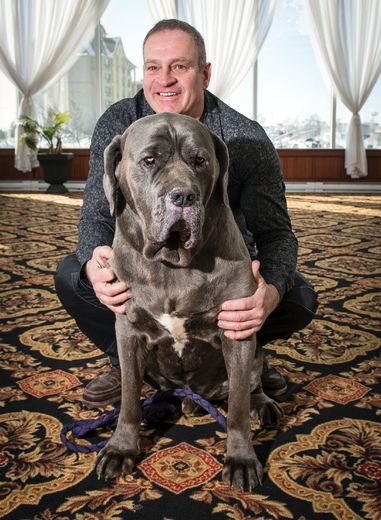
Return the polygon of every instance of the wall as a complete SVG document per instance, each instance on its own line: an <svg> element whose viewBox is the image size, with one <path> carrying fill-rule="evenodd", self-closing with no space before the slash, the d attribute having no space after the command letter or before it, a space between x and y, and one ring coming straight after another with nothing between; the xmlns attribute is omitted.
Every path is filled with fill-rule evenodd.
<svg viewBox="0 0 381 520"><path fill-rule="evenodd" d="M31 171L33 172L23 173L14 168L14 149L0 149L0 181L7 180L17 181L26 180L38 180L42 179L41 168L35 168ZM70 180L77 181L81 181L86 180L88 173L89 151L88 149L65 149L64 152L76 154L74 158L71 162L70 175Z"/></svg>
<svg viewBox="0 0 381 520"><path fill-rule="evenodd" d="M352 179L347 175L344 166L344 149L321 149L317 150L305 149L280 149L278 152L281 162L284 177L286 181L311 182L381 182L381 150L367 150L368 176L362 179Z"/></svg>
<svg viewBox="0 0 381 520"><path fill-rule="evenodd" d="M364 178L354 180L346 175L344 167L344 150L322 150L280 149L278 151L285 180L289 182L351 182L355 183L368 182L381 182L381 150L367 150L368 176ZM28 174L19 173L14 167L14 149L0 149L0 181L9 180L15 181L20 180L37 180L42 179L41 171L38 167ZM75 157L71 163L70 181L84 181L87 177L88 171L89 149L65 149L66 152L74 153Z"/></svg>

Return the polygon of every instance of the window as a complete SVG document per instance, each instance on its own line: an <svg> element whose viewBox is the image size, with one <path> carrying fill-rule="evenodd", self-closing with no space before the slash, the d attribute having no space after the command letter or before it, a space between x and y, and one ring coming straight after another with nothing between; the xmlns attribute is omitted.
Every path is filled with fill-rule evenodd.
<svg viewBox="0 0 381 520"><path fill-rule="evenodd" d="M263 125L277 148L326 148L330 146L330 88L325 84L315 57L310 38L303 4L300 0L287 0L282 3L277 12L272 26L261 50L258 61L258 121Z"/></svg>
<svg viewBox="0 0 381 520"><path fill-rule="evenodd" d="M259 55L255 69L250 71L240 85L226 102L248 117L257 119L265 128L277 148L326 148L332 146L332 90L324 80L312 47L304 6L304 0L283 0L275 15L274 21ZM133 96L142 86L142 43L145 35L153 24L146 1L111 0L91 41L87 44L70 70L52 86L36 97L37 105L43 109L51 107L61 110L69 110L73 115L64 141L66 146L88 147L95 124L99 116L113 103L121 98ZM14 129L18 96L11 82L0 71L0 147L14 147ZM366 148L381 148L381 77L360 113ZM334 147L344 147L346 131L350 117L350 113L338 99L334 135Z"/></svg>

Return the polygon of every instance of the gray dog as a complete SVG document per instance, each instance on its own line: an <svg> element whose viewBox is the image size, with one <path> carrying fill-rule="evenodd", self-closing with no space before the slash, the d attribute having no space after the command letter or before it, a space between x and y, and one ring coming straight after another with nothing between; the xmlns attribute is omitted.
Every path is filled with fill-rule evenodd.
<svg viewBox="0 0 381 520"><path fill-rule="evenodd" d="M250 415L262 423L277 422L281 414L279 406L262 392L261 385L262 353L256 346L255 336L243 341L230 341L217 326L217 316L225 300L245 297L253 294L255 289L249 254L229 206L227 193L228 157L226 145L205 126L191 117L166 113L142 118L130 126L122 136L116 136L105 151L104 189L116 221L112 266L118 278L130 286L133 297L126 304L126 315L116 315L116 331L122 378L122 402L117 427L110 441L99 454L96 462L98 477L111 478L131 473L139 450L140 402L142 384L145 377L160 389L187 388L202 395L205 399L220 400L228 399L228 430L225 461L222 476L225 481L243 490L250 490L262 482L263 470L250 441Z"/></svg>

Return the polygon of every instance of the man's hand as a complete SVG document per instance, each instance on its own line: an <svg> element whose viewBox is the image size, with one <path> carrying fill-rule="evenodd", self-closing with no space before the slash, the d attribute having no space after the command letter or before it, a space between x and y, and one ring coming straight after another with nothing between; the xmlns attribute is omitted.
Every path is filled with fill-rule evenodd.
<svg viewBox="0 0 381 520"><path fill-rule="evenodd" d="M224 335L230 339L237 340L242 340L247 338L260 330L268 316L277 307L280 302L280 296L278 291L275 286L266 283L264 279L259 273L260 263L257 259L252 262L252 270L254 278L257 283L257 290L252 296L240 299L225 301L222 306L222 310L218 316L218 326L225 330Z"/></svg>
<svg viewBox="0 0 381 520"><path fill-rule="evenodd" d="M85 265L86 276L92 285L95 293L100 302L109 308L113 312L122 314L126 312L124 304L127 300L131 298L131 294L126 283L116 281L116 276L112 269L109 267L107 262L112 258L113 254L112 248L108 246L99 246L94 249L92 257Z"/></svg>

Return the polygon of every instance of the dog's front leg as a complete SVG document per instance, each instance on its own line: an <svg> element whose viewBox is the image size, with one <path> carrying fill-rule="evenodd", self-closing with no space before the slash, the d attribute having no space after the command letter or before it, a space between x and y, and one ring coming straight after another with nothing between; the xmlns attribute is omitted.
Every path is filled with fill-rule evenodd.
<svg viewBox="0 0 381 520"><path fill-rule="evenodd" d="M233 341L223 337L223 352L229 380L228 415L227 421L228 427L226 453L222 477L224 481L244 491L250 491L262 482L263 468L255 453L250 441L250 378L253 371L253 365L255 358L255 338L243 341Z"/></svg>
<svg viewBox="0 0 381 520"><path fill-rule="evenodd" d="M96 460L96 471L99 478L111 479L131 473L135 463L135 459L139 451L139 429L142 416L140 402L141 391L147 354L146 345L135 335L126 333L126 326L123 320L124 316L118 317L116 328L119 358L122 378L122 390L121 407L116 430L108 443L99 453Z"/></svg>

